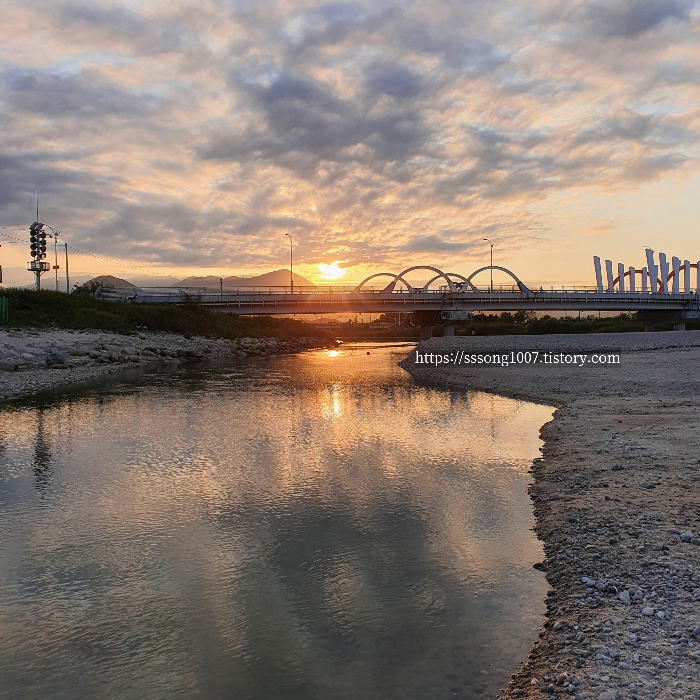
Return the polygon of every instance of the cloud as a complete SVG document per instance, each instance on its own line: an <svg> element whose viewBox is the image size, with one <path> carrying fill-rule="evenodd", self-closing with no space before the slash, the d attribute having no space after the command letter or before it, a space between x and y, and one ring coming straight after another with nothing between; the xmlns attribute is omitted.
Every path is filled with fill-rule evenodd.
<svg viewBox="0 0 700 700"><path fill-rule="evenodd" d="M658 28L665 23L688 21L695 0L607 0L582 4L573 11L573 21L581 21L589 35L594 38L602 38L619 37L633 40L645 33Z"/></svg>
<svg viewBox="0 0 700 700"><path fill-rule="evenodd" d="M630 188L697 166L700 86L696 49L696 20L690 0L583 2L538 1L525 6L504 0L470 2L365 0L336 3L223 0L175 0L159 3L0 0L6 36L0 55L0 226L26 222L28 195L40 186L47 216L78 247L158 267L210 266L250 272L284 261L283 233L292 231L300 260L344 259L350 265L391 267L396 263L468 259L483 236L494 230L515 248L535 239L566 214L545 218L534 204L576 192Z"/></svg>

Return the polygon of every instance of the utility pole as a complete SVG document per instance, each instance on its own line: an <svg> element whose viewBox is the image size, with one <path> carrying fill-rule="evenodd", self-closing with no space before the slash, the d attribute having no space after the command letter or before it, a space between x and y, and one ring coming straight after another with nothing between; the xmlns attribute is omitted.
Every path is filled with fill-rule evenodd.
<svg viewBox="0 0 700 700"><path fill-rule="evenodd" d="M290 243L290 283L291 293L294 294L293 271L293 240L290 234L286 233L285 236L289 237Z"/></svg>
<svg viewBox="0 0 700 700"><path fill-rule="evenodd" d="M54 231L53 233L54 241L55 263L53 267L55 274L55 291L57 292L59 291L58 276L58 272L59 268L57 260L57 236L58 234Z"/></svg>
<svg viewBox="0 0 700 700"><path fill-rule="evenodd" d="M67 242L64 244L65 248L65 262L66 284L66 293L70 293L69 279L68 258L68 246Z"/></svg>
<svg viewBox="0 0 700 700"><path fill-rule="evenodd" d="M491 292L493 292L493 249L494 243L487 238L482 239L490 243L490 262L491 270L490 268L491 276L491 280L490 284Z"/></svg>

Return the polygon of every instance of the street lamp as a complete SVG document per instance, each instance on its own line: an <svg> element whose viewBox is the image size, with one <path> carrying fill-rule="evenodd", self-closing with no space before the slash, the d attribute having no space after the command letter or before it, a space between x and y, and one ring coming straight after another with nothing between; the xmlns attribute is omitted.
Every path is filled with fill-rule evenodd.
<svg viewBox="0 0 700 700"><path fill-rule="evenodd" d="M290 234L286 233L285 236L289 238L290 242L290 283L291 293L293 294L294 289L293 280L293 240Z"/></svg>
<svg viewBox="0 0 700 700"><path fill-rule="evenodd" d="M493 292L493 248L494 244L493 243L490 239L486 238L482 239L490 243L490 263L491 267L490 271L491 275L491 282L490 286L491 288L491 292Z"/></svg>

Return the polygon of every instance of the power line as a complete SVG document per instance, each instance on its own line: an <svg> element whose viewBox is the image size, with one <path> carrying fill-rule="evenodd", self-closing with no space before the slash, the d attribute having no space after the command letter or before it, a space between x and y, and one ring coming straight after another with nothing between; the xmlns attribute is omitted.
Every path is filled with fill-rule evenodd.
<svg viewBox="0 0 700 700"><path fill-rule="evenodd" d="M88 252L68 244L68 248L69 248L81 254L109 262L116 265L148 274L158 275L158 273L153 271L118 262L118 261ZM29 241L22 239L0 232L0 236L10 239L14 242L25 244ZM23 228L5 227L0 227L0 229L7 230L16 230L23 231L27 229Z"/></svg>
<svg viewBox="0 0 700 700"><path fill-rule="evenodd" d="M73 250L82 254L93 257L110 262L110 263L149 274L159 274L149 270L147 270L115 261L116 260L111 259L98 255L87 252L77 248L69 244L68 247Z"/></svg>

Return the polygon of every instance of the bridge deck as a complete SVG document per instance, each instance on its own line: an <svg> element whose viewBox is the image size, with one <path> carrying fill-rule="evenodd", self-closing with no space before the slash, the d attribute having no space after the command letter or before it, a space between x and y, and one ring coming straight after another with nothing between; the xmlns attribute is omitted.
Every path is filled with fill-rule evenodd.
<svg viewBox="0 0 700 700"><path fill-rule="evenodd" d="M340 290L308 291L254 291L170 290L157 289L123 290L104 291L103 297L135 303L184 303L188 298L221 312L247 315L411 312L416 311L515 311L519 310L550 311L691 311L700 311L700 297L697 293L683 294L656 294L637 292L599 292L592 290L535 291L529 294L516 291L487 291L481 290L464 292L395 290L391 292L371 290L353 291Z"/></svg>

